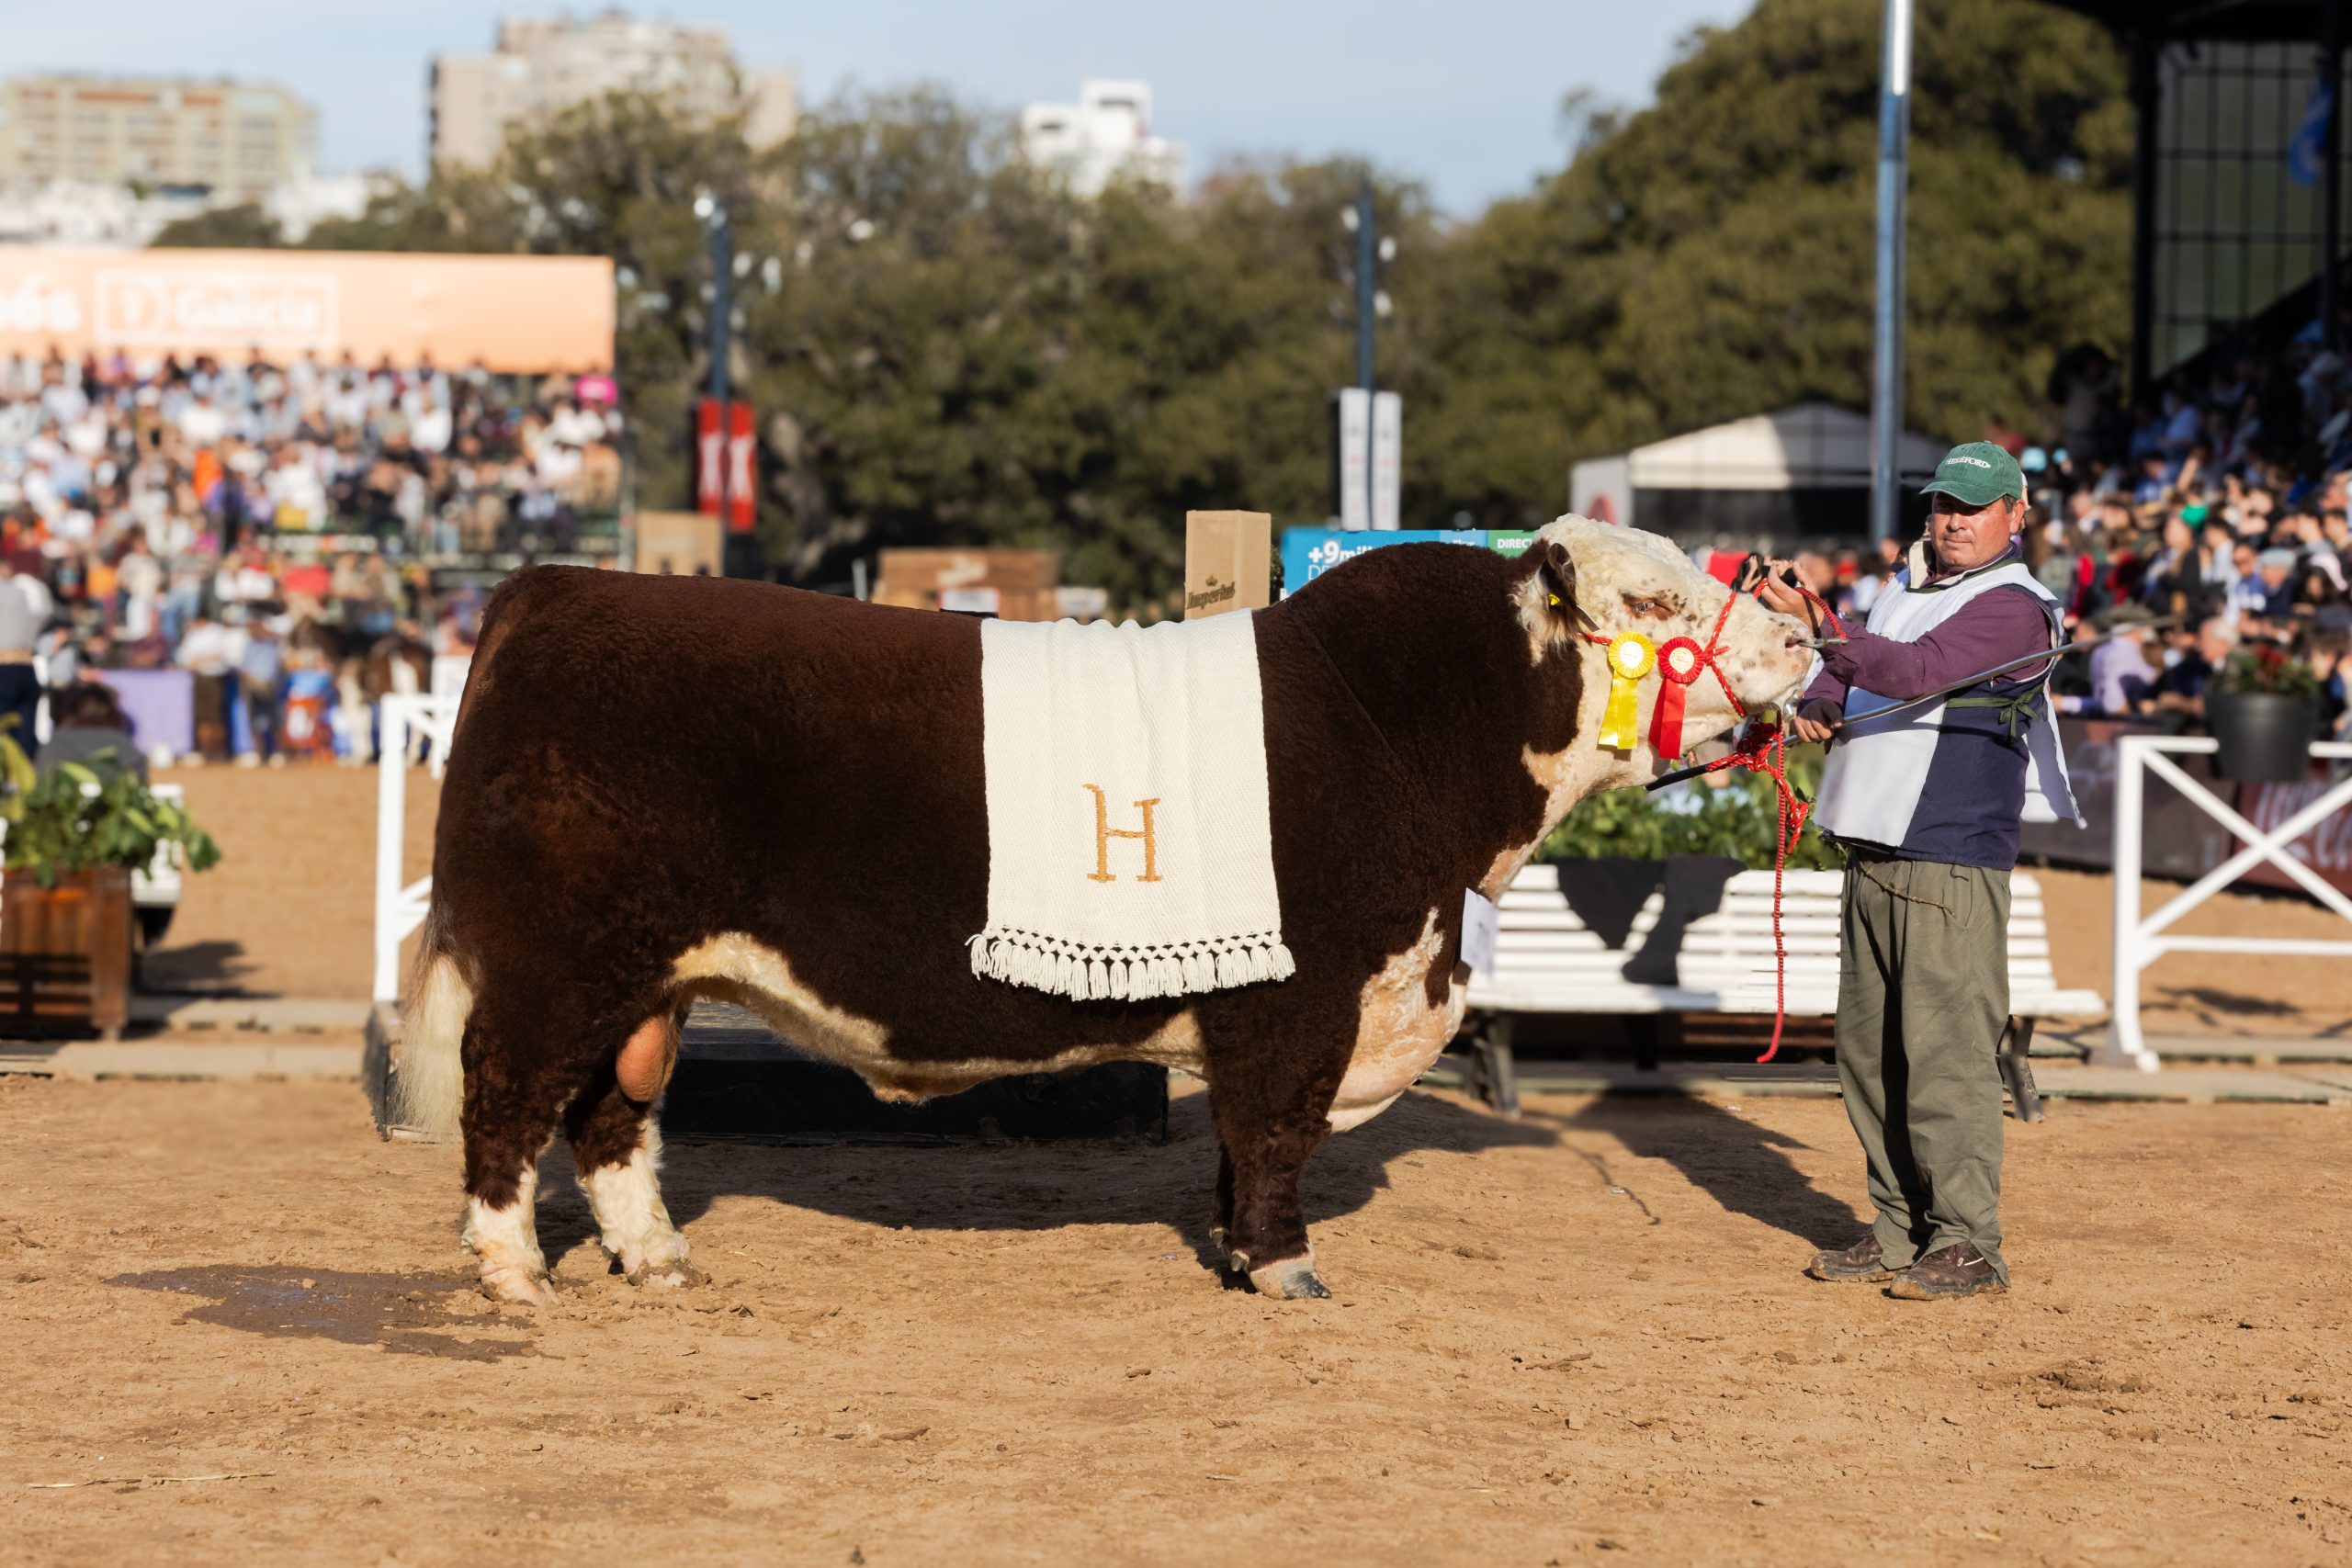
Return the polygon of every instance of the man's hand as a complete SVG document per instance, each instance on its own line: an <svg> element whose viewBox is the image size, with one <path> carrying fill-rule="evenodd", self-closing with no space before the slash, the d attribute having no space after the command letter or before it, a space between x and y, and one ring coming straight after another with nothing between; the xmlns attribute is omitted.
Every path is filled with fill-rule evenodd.
<svg viewBox="0 0 2352 1568"><path fill-rule="evenodd" d="M1797 618L1807 626L1810 635L1819 637L1821 628L1820 611L1815 603L1782 579L1781 572L1792 570L1788 561L1776 559L1769 563L1767 575L1758 590L1758 599L1768 609Z"/></svg>
<svg viewBox="0 0 2352 1568"><path fill-rule="evenodd" d="M1791 717L1791 735L1801 743L1827 744L1833 740L1842 721L1842 703L1828 698L1815 698L1804 704Z"/></svg>

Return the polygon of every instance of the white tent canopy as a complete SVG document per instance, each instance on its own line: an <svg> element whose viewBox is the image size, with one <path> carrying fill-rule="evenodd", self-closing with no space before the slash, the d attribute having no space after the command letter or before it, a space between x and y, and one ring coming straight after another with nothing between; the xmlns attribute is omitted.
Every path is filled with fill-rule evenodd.
<svg viewBox="0 0 2352 1568"><path fill-rule="evenodd" d="M1576 465L1571 477L1571 510L1589 513L1592 502L1606 496L1619 522L1632 523L1634 492L1647 491L1745 491L1866 490L1871 482L1870 423L1866 415L1826 402L1807 402L1652 443L1617 457L1592 459ZM1944 444L1916 433L1905 433L1899 446L1903 482L1912 489L1928 481L1947 448Z"/></svg>

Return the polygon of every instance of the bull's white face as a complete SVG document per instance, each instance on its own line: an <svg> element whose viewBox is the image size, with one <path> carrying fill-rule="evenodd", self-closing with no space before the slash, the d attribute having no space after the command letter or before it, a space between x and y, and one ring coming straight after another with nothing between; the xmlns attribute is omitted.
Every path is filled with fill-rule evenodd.
<svg viewBox="0 0 2352 1568"><path fill-rule="evenodd" d="M1567 515L1543 528L1530 548L1543 558L1519 583L1516 608L1534 664L1560 648L1576 657L1583 677L1576 737L1560 751L1524 750L1523 765L1547 799L1542 828L1532 839L1498 852L1478 887L1494 899L1577 802L1599 791L1645 784L1666 769L1646 738L1662 678L1654 671L1637 683L1639 744L1626 751L1598 743L1611 682L1605 648L1586 634L1609 638L1630 629L1660 645L1680 636L1706 649L1731 592L1660 536ZM1793 694L1812 665L1812 649L1798 645L1806 629L1793 618L1768 611L1750 596L1741 595L1724 618L1714 657L1739 701L1736 709L1712 671L1703 671L1684 689L1684 747L1729 730L1745 711L1755 714Z"/></svg>
<svg viewBox="0 0 2352 1568"><path fill-rule="evenodd" d="M1566 570L1535 572L1521 590L1521 615L1537 659L1555 643L1572 641L1582 657L1585 688L1581 746L1620 764L1588 779L1593 788L1646 781L1663 766L1647 742L1648 727L1664 677L1654 671L1638 682L1641 742L1631 753L1600 750L1597 737L1611 679L1604 648L1583 636L1589 630L1607 638L1632 630L1660 646L1678 637L1708 648L1731 591L1693 565L1674 545L1656 535L1566 515L1543 529L1530 549L1546 553L1555 545L1566 554ZM1685 747L1731 729L1745 711L1756 714L1793 694L1812 666L1812 650L1797 642L1808 633L1796 619L1767 610L1750 595L1738 595L1723 625L1714 658L1741 705L1736 709L1714 673L1705 671L1684 689ZM1549 601L1565 585L1583 623Z"/></svg>

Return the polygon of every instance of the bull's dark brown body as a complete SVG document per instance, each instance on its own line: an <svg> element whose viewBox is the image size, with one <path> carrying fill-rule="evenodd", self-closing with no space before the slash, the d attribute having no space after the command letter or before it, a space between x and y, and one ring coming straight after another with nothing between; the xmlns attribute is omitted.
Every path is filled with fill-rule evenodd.
<svg viewBox="0 0 2352 1568"><path fill-rule="evenodd" d="M1573 615L1574 568L1557 546L1515 562L1457 545L1400 545L1359 557L1257 617L1273 857L1294 979L1154 1002L1079 1002L974 976L965 943L985 923L988 870L978 623L956 615L880 607L763 584L546 568L516 574L493 599L464 702L442 800L425 964L453 958L472 993L463 1037L466 1184L477 1203L502 1207L560 1118L583 1172L630 1159L648 1108L625 1095L615 1064L632 1035L683 1005L680 954L732 932L774 951L822 1005L884 1031L888 1055L876 1081L952 1088L958 1066L980 1057L1010 1072L1090 1046L1133 1047L1192 1015L1224 1156L1216 1207L1227 1247L1251 1269L1307 1256L1297 1179L1363 1038L1366 987L1408 954L1428 1008L1442 1007L1454 978L1462 894L1541 835L1554 808L1527 759L1570 747L1583 694L1582 638L1532 639L1519 605L1536 573L1562 592L1556 615Z"/></svg>

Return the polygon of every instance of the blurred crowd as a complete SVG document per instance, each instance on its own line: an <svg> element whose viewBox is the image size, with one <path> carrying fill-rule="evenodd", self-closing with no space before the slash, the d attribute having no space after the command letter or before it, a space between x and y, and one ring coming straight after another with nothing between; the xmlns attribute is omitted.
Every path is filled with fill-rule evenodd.
<svg viewBox="0 0 2352 1568"><path fill-rule="evenodd" d="M243 362L180 356L0 357L0 712L20 712L27 685L64 688L96 669L186 668L195 675L198 750L212 754L273 755L288 728L288 700L322 677L348 693L379 676L383 659L462 651L470 604L430 604L424 559L466 552L556 553L573 547L582 519L617 507L621 470L617 389L607 375L519 379L432 365L275 363L258 350Z"/></svg>
<svg viewBox="0 0 2352 1568"><path fill-rule="evenodd" d="M2145 719L2177 729L2201 728L2209 686L2233 657L2305 667L2317 688L2324 735L2352 739L2346 678L2352 630L2352 360L2301 341L2274 354L2229 355L2206 375L2176 374L2154 401L2128 412L2118 403L2118 366L2095 348L2063 355L2052 382L2052 420L2040 440L2000 427L1987 433L2020 457L2035 512L2021 541L2026 562L2063 604L2071 632L2105 637L2102 646L2061 664L2051 686L2062 713ZM1797 570L1843 614L1864 615L1902 560L1904 545L1800 558Z"/></svg>

